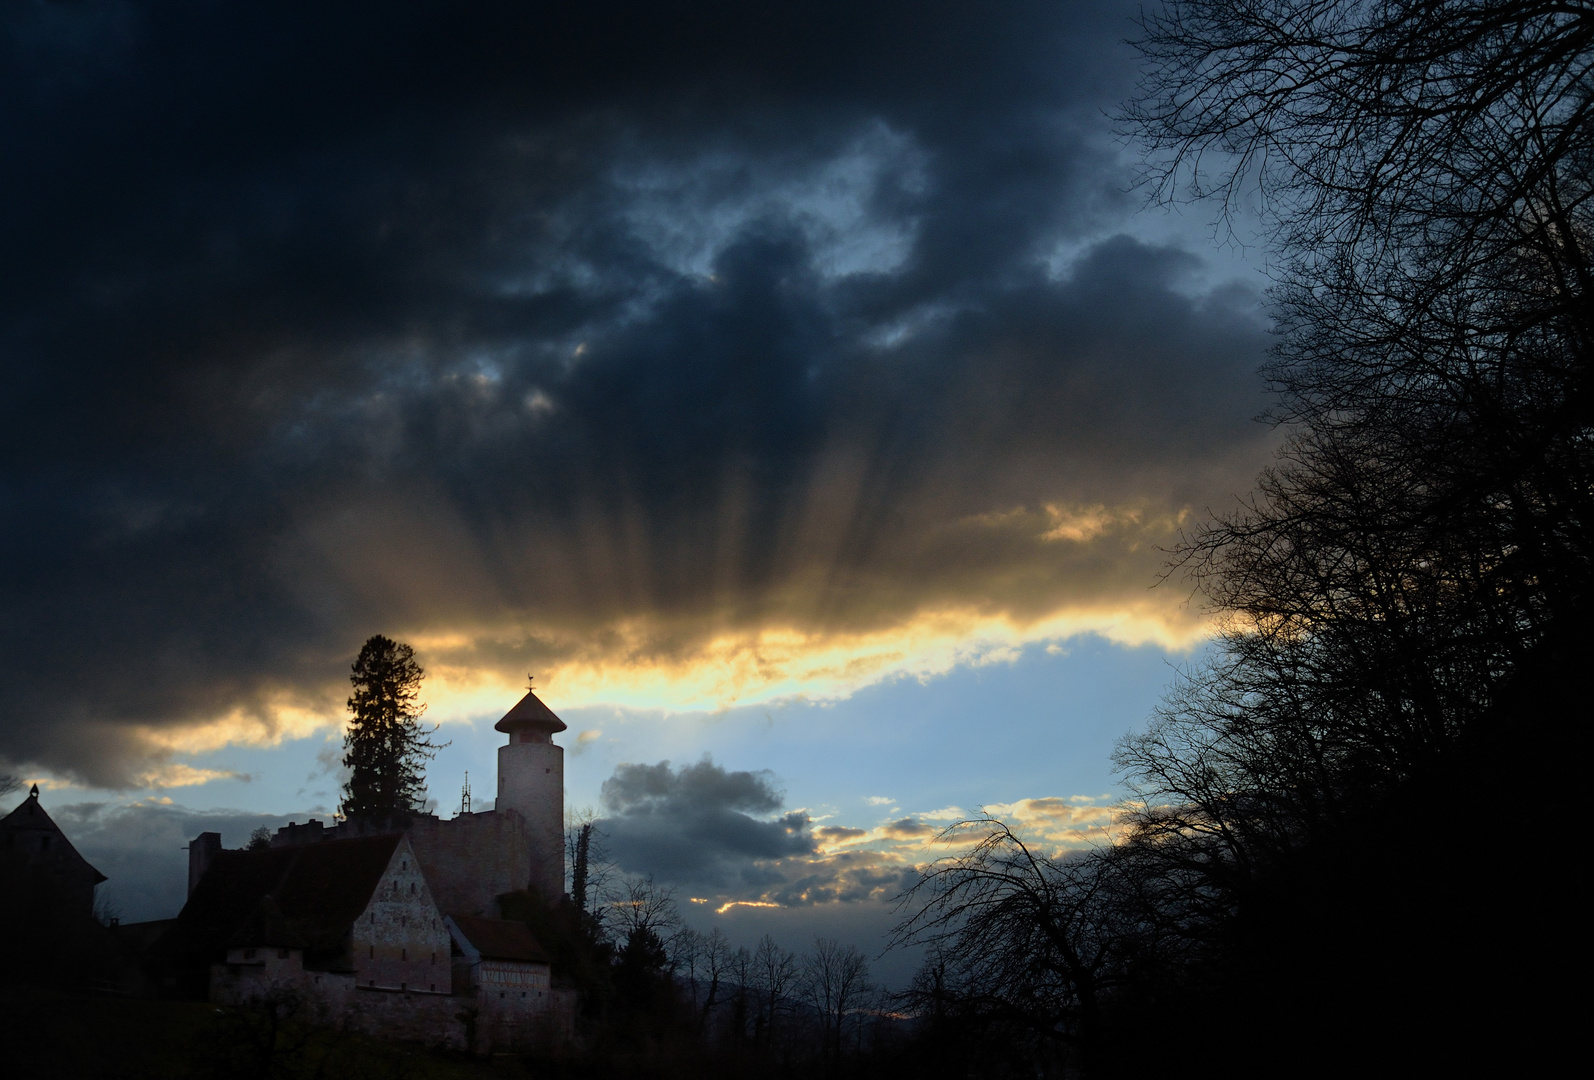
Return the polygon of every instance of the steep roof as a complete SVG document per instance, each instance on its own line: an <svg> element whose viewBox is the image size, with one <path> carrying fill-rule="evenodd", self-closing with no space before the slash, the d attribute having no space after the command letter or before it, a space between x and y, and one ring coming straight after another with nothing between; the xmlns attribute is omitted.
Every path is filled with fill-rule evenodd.
<svg viewBox="0 0 1594 1080"><path fill-rule="evenodd" d="M3 846L6 864L16 869L28 868L47 871L58 876L78 879L80 883L98 884L108 879L83 858L40 804L38 786L34 784L28 797L8 815L0 820L0 834L11 837Z"/></svg>
<svg viewBox="0 0 1594 1080"><path fill-rule="evenodd" d="M532 692L528 691L520 701L495 724L495 730L505 733L528 728L554 733L566 730L568 726Z"/></svg>
<svg viewBox="0 0 1594 1080"><path fill-rule="evenodd" d="M335 951L375 892L403 835L388 835L255 850L225 850L218 853L179 915L164 944L179 952L213 952L231 945L269 945Z"/></svg>
<svg viewBox="0 0 1594 1080"><path fill-rule="evenodd" d="M515 921L463 915L450 915L449 919L469 944L484 958L549 964L549 956L524 924Z"/></svg>

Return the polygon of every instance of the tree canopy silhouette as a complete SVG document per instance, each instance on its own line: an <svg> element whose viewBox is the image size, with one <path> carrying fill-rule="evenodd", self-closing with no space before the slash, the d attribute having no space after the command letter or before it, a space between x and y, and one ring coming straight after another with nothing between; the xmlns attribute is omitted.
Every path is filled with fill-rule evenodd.
<svg viewBox="0 0 1594 1080"><path fill-rule="evenodd" d="M1149 796L1143 827L1172 851L1197 834L1230 851L1233 870L1329 824L1338 806L1423 772L1497 702L1497 691L1547 636L1576 625L1594 573L1594 409L1589 376L1594 227L1594 3L1539 0L1253 0L1182 0L1143 21L1147 76L1126 117L1158 154L1150 177L1163 195L1216 196L1225 214L1244 196L1258 200L1282 257L1271 296L1281 336L1269 368L1288 441L1250 500L1187 538L1179 557L1224 623L1221 657L1180 684L1146 735L1125 743L1117 760Z"/></svg>
<svg viewBox="0 0 1594 1080"><path fill-rule="evenodd" d="M365 643L353 665L350 677L354 690L347 703L351 717L344 743L343 765L350 770L341 810L347 817L374 820L404 820L423 809L426 796L424 766L444 745L430 741L437 728L423 729L419 721L425 707L418 702L423 673L410 646L375 634Z"/></svg>
<svg viewBox="0 0 1594 1080"><path fill-rule="evenodd" d="M1462 842L1433 819L1433 802L1539 768L1545 748L1569 745L1565 712L1545 707L1587 646L1582 612L1594 577L1594 406L1588 366L1594 339L1594 2L1572 0L1175 0L1141 19L1145 75L1124 127L1152 150L1146 181L1157 198L1215 200L1221 223L1257 209L1273 243L1271 304L1279 338L1268 367L1284 446L1250 498L1186 536L1174 557L1222 625L1213 659L1181 676L1146 730L1121 741L1114 761L1138 794L1125 808L1124 843L1086 858L1051 860L991 821L973 850L930 868L898 933L942 947L921 983L935 1008L990 1022L1021 1020L1054 1041L1084 1031L1092 1010L1128 1022L1096 1041L1156 1062L1157 1017L1197 1000L1231 1018L1221 1052L1204 1064L1181 1042L1146 1072L1277 1071L1267 1053L1316 1048L1314 1065L1341 1073L1384 1023L1433 1070L1439 1046L1481 1051L1476 1034L1493 1021L1467 984L1533 985L1508 965L1464 967L1454 941L1540 916L1526 900L1511 907L1469 876L1472 850L1533 844L1481 825ZM1559 896L1558 861L1543 851L1517 859L1545 879L1528 893ZM1103 1052L1074 1058L1095 1072L1136 1071ZM1054 922L1077 937L1035 938ZM1423 836L1405 848L1387 837Z"/></svg>

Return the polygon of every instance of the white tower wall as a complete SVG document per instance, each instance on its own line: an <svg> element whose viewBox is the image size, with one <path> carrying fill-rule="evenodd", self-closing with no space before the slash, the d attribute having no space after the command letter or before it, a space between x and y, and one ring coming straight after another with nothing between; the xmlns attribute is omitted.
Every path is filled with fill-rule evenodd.
<svg viewBox="0 0 1594 1080"><path fill-rule="evenodd" d="M526 821L531 851L531 885L552 903L564 893L564 816L563 749L540 732L514 731L509 744L500 747L498 754L498 785L495 809L515 809Z"/></svg>

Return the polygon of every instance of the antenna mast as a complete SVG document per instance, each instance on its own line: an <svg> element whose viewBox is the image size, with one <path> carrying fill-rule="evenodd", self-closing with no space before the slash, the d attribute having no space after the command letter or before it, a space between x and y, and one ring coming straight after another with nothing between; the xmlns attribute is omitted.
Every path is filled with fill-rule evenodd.
<svg viewBox="0 0 1594 1080"><path fill-rule="evenodd" d="M462 797L460 813L463 814L471 813L471 788L467 771L465 774L465 781L462 788Z"/></svg>

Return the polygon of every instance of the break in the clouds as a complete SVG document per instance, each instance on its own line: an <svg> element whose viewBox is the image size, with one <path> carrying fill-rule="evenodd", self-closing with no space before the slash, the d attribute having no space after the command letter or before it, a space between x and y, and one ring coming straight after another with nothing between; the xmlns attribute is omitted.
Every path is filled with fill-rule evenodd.
<svg viewBox="0 0 1594 1080"><path fill-rule="evenodd" d="M1196 628L1180 594L1147 591L1179 524L1243 486L1263 453L1253 372L1264 345L1251 289L1221 283L1195 255L1134 229L1129 158L1102 118L1133 84L1126 6L1093 3L533 4L154 4L10 3L0 10L0 360L8 387L0 406L0 544L8 691L0 708L0 763L109 787L152 783L192 751L337 723L349 659L373 631L413 640L432 673L433 716L492 708L525 670L538 671L561 701L708 707L778 695L842 693L884 675L981 661L1023 640L1093 629L1131 640L1180 641Z"/></svg>

